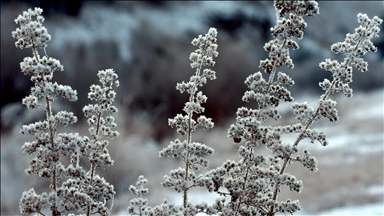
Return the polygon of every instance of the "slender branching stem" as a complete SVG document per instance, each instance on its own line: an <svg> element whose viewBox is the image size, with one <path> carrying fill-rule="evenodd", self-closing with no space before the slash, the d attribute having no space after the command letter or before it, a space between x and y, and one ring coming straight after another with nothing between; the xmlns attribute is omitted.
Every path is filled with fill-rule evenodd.
<svg viewBox="0 0 384 216"><path fill-rule="evenodd" d="M304 138L304 134L309 127L313 124L313 120L319 115L320 109L320 103L325 100L327 99L335 85L338 80L337 79L333 79L331 83L331 84L322 97L319 102L319 104L314 115L310 118L308 120L304 128L294 143L293 146L294 147L298 146L299 142ZM285 170L291 159L293 152L292 153L288 155L284 158L284 162L281 168L279 173L282 174L286 171ZM277 198L277 194L279 190L280 186L279 182L275 187L273 195L273 202L275 202ZM274 215L274 206L271 206L271 208L269 212L268 211L268 216L270 216ZM358 48L362 40L362 38L360 38L354 49L354 51ZM347 59L349 60L344 61L346 68L349 64L351 59Z"/></svg>
<svg viewBox="0 0 384 216"><path fill-rule="evenodd" d="M100 123L101 115L103 114L99 113L98 112L97 121L96 131L95 133L94 142L96 143L98 135L99 135L100 127ZM91 163L91 166L90 170L91 168L90 177L90 185L94 184L93 183L93 179L95 174L95 171L96 167L94 163ZM92 205L88 204L87 212L87 216L90 216L91 214L91 206Z"/></svg>
<svg viewBox="0 0 384 216"><path fill-rule="evenodd" d="M277 67L277 61L274 61L273 67L270 75L269 78L268 82L267 87L264 92L264 96L265 95L267 94L272 83L274 79L276 73ZM283 43L280 50L283 50L285 48L286 44L286 39L284 39Z"/></svg>
<svg viewBox="0 0 384 216"><path fill-rule="evenodd" d="M46 118L48 123L49 133L49 139L51 143L51 145L52 151L56 153L56 148L54 140L55 134L55 129L52 121L51 120L52 112L51 105L51 101L49 97L49 92L45 92L45 99L46 107L45 105ZM53 170L52 168L51 183L51 187L52 191L57 192L57 175L56 170L57 172L57 168L56 166L59 159L57 154L54 154L53 158L52 159L52 164ZM56 199L52 207L52 214L53 216L60 215L57 209L57 199ZM37 45L33 44L32 49L33 50L33 54L37 62L39 62L39 57L36 46ZM42 84L45 85L44 80L44 74L41 74Z"/></svg>

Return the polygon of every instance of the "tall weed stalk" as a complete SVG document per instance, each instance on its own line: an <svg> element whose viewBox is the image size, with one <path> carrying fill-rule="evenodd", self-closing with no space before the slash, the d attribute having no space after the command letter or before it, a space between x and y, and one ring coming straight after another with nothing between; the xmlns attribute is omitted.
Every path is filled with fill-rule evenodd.
<svg viewBox="0 0 384 216"><path fill-rule="evenodd" d="M34 85L31 89L31 94L23 99L22 103L29 109L43 109L46 114L45 120L22 126L21 133L34 136L34 141L25 143L22 147L23 152L35 155L26 171L27 175L36 175L50 180L50 191L37 194L33 188L23 193L19 203L21 214L27 214L36 213L44 216L44 207L48 208L53 216L81 214L92 215L96 214L109 215L111 210L106 206L108 201L113 199L115 192L113 188L106 180L95 173L95 168L104 165L112 165L113 161L110 157L107 147L108 141L101 138L114 138L120 134L112 129L116 127L113 116L103 116L107 113L114 113L118 110L113 104L116 94L112 89L114 83L118 85L118 77L112 68L98 72L99 79L102 85L92 85L90 89L89 98L97 103L85 106L83 111L90 125L89 131L92 138L81 136L77 133L58 133L59 125L67 126L77 122L77 118L72 112L62 111L53 114L52 105L55 100L61 97L73 101L77 101L77 91L66 85L62 85L52 81L54 73L64 70L60 61L47 55L45 49L51 38L47 30L43 25L44 19L41 8L36 8L24 12L15 19L16 24L21 26L11 33L16 40L15 46L21 48L31 48L33 57L27 57L20 63L21 71L26 75L30 75ZM88 157L91 169L88 173L80 164L80 157ZM70 158L70 163L66 166L65 157ZM39 49L43 49L44 55L40 56Z"/></svg>

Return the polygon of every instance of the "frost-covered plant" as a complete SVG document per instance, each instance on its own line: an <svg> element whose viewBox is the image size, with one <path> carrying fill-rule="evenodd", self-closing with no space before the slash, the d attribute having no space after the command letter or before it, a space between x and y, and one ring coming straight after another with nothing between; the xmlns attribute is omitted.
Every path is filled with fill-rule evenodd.
<svg viewBox="0 0 384 216"><path fill-rule="evenodd" d="M285 165L283 165L285 158L298 151L296 145L291 145L281 140L281 134L300 133L303 129L301 124L272 127L263 124L269 119L277 120L281 117L277 108L281 102L290 102L294 100L286 86L291 86L295 83L287 74L276 70L284 65L293 70L294 65L289 54L289 48L298 49L299 45L290 38L295 37L300 40L304 37L303 30L307 25L302 16L312 16L320 12L316 1L274 1L278 20L275 27L270 28L274 39L265 44L264 48L269 54L269 59L260 61L260 66L269 77L266 81L260 71L248 76L245 82L249 90L244 93L242 100L246 102L256 101L257 107L253 109L244 107L239 108L236 113L236 123L230 126L227 136L233 139L234 143L240 144L238 152L241 158L238 162L228 161L221 167L210 171L206 176L211 176L215 184L215 191L223 195L229 194L231 201L219 207L222 215L273 215L278 212L293 213L301 209L297 201L286 200L281 203L276 200L280 185L286 185L292 190L299 192L303 186L302 182L290 174L284 173ZM256 154L255 149L261 143L272 150L272 156ZM226 188L227 192L219 192L220 187Z"/></svg>
<svg viewBox="0 0 384 216"><path fill-rule="evenodd" d="M115 131L116 124L113 116L103 116L107 113L114 113L119 112L113 103L117 93L113 90L113 85L119 86L118 76L113 69L107 69L98 72L99 81L103 85L91 85L88 98L96 102L93 104L89 104L83 108L84 115L88 118L88 124L90 125L89 132L91 137L89 142L86 144L87 154L91 165L90 170L85 177L84 181L86 192L92 198L92 202L88 204L87 215L98 213L105 215L109 215L110 210L104 204L112 199L113 199L115 192L112 185L105 181L106 180L95 173L96 168L104 165L109 166L113 165L113 161L110 156L107 147L109 143L108 140L104 140L101 138L114 138L119 135L118 131ZM94 208L96 212L93 211Z"/></svg>
<svg viewBox="0 0 384 216"><path fill-rule="evenodd" d="M193 39L192 45L199 47L195 51L190 54L191 67L196 69L195 73L188 82L181 82L176 85L176 89L182 93L187 92L189 95L189 101L185 103L183 110L185 114L177 114L173 119L169 119L168 122L171 127L176 129L179 134L187 137L182 141L178 139L172 141L169 145L159 152L159 157L178 157L182 159L186 167L171 170L170 175L165 175L162 184L163 187L172 188L178 192L183 194L183 206L175 206L164 203L160 206L155 207L154 212L148 208L135 187L131 185L130 190L139 197L131 201L131 206L127 209L131 212L140 215L147 215L142 212L158 215L193 215L205 211L206 204L194 205L188 202L188 191L194 187L207 187L213 189L213 184L210 179L201 174L197 176L196 172L202 168L207 168L209 162L203 155L207 156L213 153L213 149L205 144L193 141L192 138L192 132L196 130L199 126L207 130L213 128L214 124L211 119L201 115L204 111L202 104L206 102L207 98L201 91L198 91L198 87L202 87L206 83L208 79L212 80L216 79L215 71L208 68L202 69L206 67L214 66L215 62L212 58L218 56L216 40L217 32L216 28L210 28L207 34L198 36L198 38ZM141 186L143 180L139 180L137 186Z"/></svg>
<svg viewBox="0 0 384 216"><path fill-rule="evenodd" d="M207 68L216 64L212 57L217 57L217 30L211 27L206 35L200 35L191 42L199 48L190 54L191 67L197 69L188 82L177 83L176 90L189 93L189 101L185 103L184 110L185 114L178 114L167 122L182 136L186 136L184 140L176 139L158 153L160 157L178 157L184 162L185 167L171 170L170 175L165 175L161 186L172 188L183 195L183 205L176 205L166 202L154 207L148 206L148 200L142 197L150 191L144 187L148 181L141 175L135 186L131 186L130 191L138 197L132 199L128 208L129 213L133 215L176 215L191 216L201 212L211 215L266 215L271 216L277 213L294 213L301 208L298 200L278 201L278 195L284 184L292 191L300 192L304 183L286 171L287 166L297 161L312 172L317 172L317 159L306 149L299 153L298 144L306 138L312 143L316 140L323 146L328 145L325 133L310 127L324 117L335 123L339 119L336 101L329 98L330 94L341 92L347 97L352 97L352 90L349 85L352 81L352 73L353 67L363 72L368 71L368 63L361 57L367 53L378 51L370 40L378 35L382 21L376 16L371 19L366 15L359 13L357 17L360 24L353 34L347 34L344 42L332 44L331 49L336 54L341 53L345 55L344 62L327 59L319 64L320 68L332 72L332 80L325 79L318 85L326 92L320 96L317 108L310 107L307 102L301 103L295 101L286 87L295 84L292 78L277 69L283 66L293 69L294 65L289 54L289 49L299 49L298 43L290 38L303 39L303 29L307 26L302 16L312 16L320 12L316 1L286 1L276 0L274 4L277 12L277 25L270 29L274 38L263 47L269 54L269 59L260 61L260 66L269 78L264 79L261 71L247 77L245 83L249 89L242 97L244 102L255 102L256 108L240 107L236 113L236 122L228 129L228 135L239 147L240 161L227 161L223 165L204 174L196 174L200 169L208 167L208 160L204 157L213 153L213 149L205 144L193 141L192 134L199 126L210 130L214 125L211 119L202 115L207 97L198 88L206 84L207 80L216 78L214 70ZM23 144L22 151L29 154L36 154L25 173L49 179L51 191L37 194L33 188L23 193L19 205L21 214L36 213L43 216L44 207L50 209L52 215L109 215L113 204L108 208L107 203L113 200L115 192L113 186L96 173L96 168L113 164L107 148L109 142L105 138L115 138L120 134L115 130L116 124L110 114L118 111L113 104L116 94L112 87L119 85L117 74L111 69L99 71L98 75L101 85L91 85L88 97L95 102L84 107L83 112L88 119L90 137L81 136L77 133L58 133L59 125L66 126L77 122L77 118L72 112L60 111L55 114L52 110L53 101L61 97L73 101L77 101L77 92L70 87L52 81L54 72L64 71L60 61L50 57L45 52L46 44L51 38L43 24L42 9L37 8L23 12L15 21L20 27L11 33L17 40L15 45L20 48L31 48L33 56L24 58L20 65L22 72L30 77L35 86L31 88L31 94L23 99L22 103L29 109L43 108L46 115L45 120L25 125L21 128L21 133L34 136L34 141ZM215 192L231 199L220 198L210 207L206 203L194 204L188 201L188 191L194 187L206 187L209 192ZM290 125L270 126L266 123L271 119L278 121L281 117L277 108L282 102L291 102L293 112L298 122ZM267 147L272 153L268 156L256 154L256 148L259 144ZM286 134L296 134L297 138L291 143L284 142L281 136ZM80 164L81 157L86 157L90 165L90 169L87 173ZM44 57L39 56L39 48L44 50ZM64 158L69 157L69 164L65 167Z"/></svg>
<svg viewBox="0 0 384 216"><path fill-rule="evenodd" d="M352 97L352 90L348 84L352 82L352 65L363 72L367 71L367 63L360 57L368 52L375 52L376 48L369 39L378 35L379 30L378 25L383 21L376 17L369 19L366 15L358 14L358 20L361 26L355 29L355 34L348 34L344 42L332 45L331 50L335 53L342 53L346 56L343 62L328 59L320 64L321 68L332 72L333 78L332 82L326 79L318 85L326 92L320 98L317 109L311 107L306 103L292 103L293 112L299 123L280 126L266 126L266 121L271 118L278 121L281 117L276 107L282 102L292 102L293 98L288 89L283 86L292 86L295 82L286 74L277 70L281 65L293 69L293 64L289 54L289 48L298 49L298 44L289 38L293 36L301 40L306 24L302 17L320 13L316 1L275 1L275 7L278 12L278 20L276 26L270 29L275 39L267 43L264 48L269 54L269 59L260 61L260 66L269 77L266 81L260 71L250 75L245 82L249 89L242 97L244 102L256 101L257 107L253 108L240 107L236 114L236 123L232 125L228 131L228 135L235 143L240 145L238 152L241 158L239 162L227 161L222 166L207 173L206 176L211 177L215 185L215 191L221 195L230 196L231 200L227 202L223 199L218 199L214 207L222 215L266 215L271 216L277 213L288 213L292 214L301 208L298 200L292 200L278 201L278 194L284 184L292 191L300 192L303 187L303 182L285 171L287 166L294 162L298 162L313 172L317 172L317 160L306 148L300 155L298 145L303 140L307 138L313 143L316 139L323 146L328 145L324 132L309 128L323 117L335 123L339 118L335 101L328 98L331 93L341 92L347 97ZM267 156L255 153L258 145L263 145L271 150L272 155ZM296 140L292 143L286 143L280 137L285 134L297 134Z"/></svg>
<svg viewBox="0 0 384 216"><path fill-rule="evenodd" d="M352 66L365 73L368 65L361 57L368 52L375 52L376 48L369 39L378 35L379 29L382 20L377 17L370 19L366 15L358 14L358 20L361 26L355 29L355 34L348 34L344 42L332 45L331 50L335 53L342 53L346 56L343 62L327 60L319 64L321 68L332 72L333 76L332 82L326 79L318 84L326 92L320 97L317 109L310 107L306 102L302 103L294 102L290 92L286 87L294 85L293 78L277 69L283 66L293 69L294 65L289 54L289 49L298 49L299 45L291 38L295 37L299 40L303 38L303 30L307 25L303 18L305 16L312 16L319 13L317 1L286 1L276 0L274 4L277 15L277 24L271 30L274 39L265 44L264 48L269 54L269 59L260 61L260 66L269 78L264 79L262 72L257 72L246 78L245 83L249 90L245 92L242 98L244 102L255 102L256 108L240 107L236 113L236 123L231 125L228 131L228 137L233 139L234 143L240 145L238 152L241 159L237 161L227 161L221 166L198 176L187 171L194 168L189 159L194 151L190 134L199 122L199 117L196 124L192 117L193 111L202 112L200 104L193 103L196 91L190 89L195 89L199 81L196 76L192 76L190 82L177 85L178 90L190 92L190 101L186 103L184 110L188 115L178 115L173 119L168 120L170 125L177 128L177 132L183 135L187 134L187 139L183 141L176 140L160 152L160 156L177 157L182 157L186 165L185 169L171 170L171 176L165 176L163 186L172 187L179 192L184 192L184 204L179 207L165 203L154 208L147 206L147 200L141 197L149 191L143 187L147 180L141 176L136 186L131 186L130 190L138 197L132 200L128 210L131 214L140 215L194 215L199 212L218 215L265 215L272 216L278 213L288 213L293 214L301 209L298 200L292 200L278 201L278 195L283 185L287 186L292 191L301 192L304 183L291 174L286 172L287 166L297 161L312 172L318 171L316 158L306 149L299 153L298 143L307 138L313 143L316 139L323 147L328 144L325 133L309 127L323 117L335 122L339 119L335 101L328 98L330 94L341 92L347 97L352 97L352 90L348 84L352 82ZM188 202L186 193L191 186L205 186L209 192L215 192L231 199L219 198L211 207L204 204L194 206ZM282 102L291 102L294 115L299 122L291 125L268 126L268 120L273 119L277 121L281 118L277 108ZM261 144L271 150L271 155L256 154L256 148ZM296 134L296 140L288 144L281 139L283 134ZM191 54L192 67L197 67L202 63L197 64L201 51ZM195 39L192 43L196 44L201 40Z"/></svg>
<svg viewBox="0 0 384 216"><path fill-rule="evenodd" d="M152 214L153 216L153 212L152 207L148 206L148 202L147 199L141 197L149 193L149 189L144 187L148 182L148 181L145 177L141 175L138 179L136 183L136 186L130 185L129 189L133 194L137 196L137 198L135 198L130 201L130 205L128 208L128 212L133 215L148 215Z"/></svg>
<svg viewBox="0 0 384 216"><path fill-rule="evenodd" d="M35 141L27 142L21 147L23 152L37 155L30 162L30 166L25 172L29 175L38 175L44 178L50 179L50 193L37 194L33 188L23 193L19 204L21 214L35 213L43 215L43 210L46 205L51 211L51 215L75 214L87 213L87 215L98 213L108 215L109 211L105 206L106 201L111 200L114 194L113 187L102 178L95 174L95 168L104 165L109 165L113 163L106 148L108 141L101 140L102 137L116 137L118 133L112 130L116 125L112 116L103 118L105 112L117 112L117 108L112 105L116 94L111 88L113 83L118 79L112 68L98 73L102 86L92 85L89 98L98 102L94 105L89 105L84 108L85 114L89 119L91 139L81 136L77 133L57 133L59 124L66 126L76 122L77 118L72 112L60 111L55 114L52 111L52 102L61 97L73 101L77 101L77 92L68 86L52 82L54 72L63 71L63 67L58 60L47 56L45 49L51 38L47 30L43 25L44 19L41 8L35 8L34 10L30 9L17 17L14 21L21 26L12 32L12 36L17 39L15 46L21 48L31 48L33 57L25 57L20 66L23 73L30 76L35 85L31 89L31 94L23 99L22 103L29 109L36 109L41 108L45 110L46 116L45 120L25 125L21 129L22 134L34 135ZM79 165L80 157L86 155L90 158L91 169L88 173ZM64 157L70 157L70 164L66 167L62 162ZM44 49L45 56L41 57L37 48Z"/></svg>
<svg viewBox="0 0 384 216"><path fill-rule="evenodd" d="M213 149L205 144L193 141L192 138L192 132L196 130L199 126L207 130L213 128L214 124L211 119L201 114L205 111L202 104L206 102L207 98L201 91L198 91L198 87L202 87L206 83L208 79L212 80L216 79L215 72L208 68L203 69L203 67L208 67L214 66L215 62L212 58L218 56L216 40L217 32L216 28L210 28L208 32L205 36L201 35L197 38L193 39L192 45L199 47L195 51L190 54L191 67L196 69L195 75L191 76L189 81L176 84L176 89L182 93L187 92L189 95L189 101L185 103L183 110L186 115L178 114L172 119L169 119L168 122L171 127L176 129L179 134L186 137L182 142L178 139L171 141L170 145L159 152L159 157L178 157L182 159L185 164L185 168L179 168L171 171L169 176L165 175L161 186L172 188L178 192L183 192L183 205L181 209L184 215L193 215L198 213L198 209L193 207L192 203L188 203L188 191L194 187L204 187L208 183L203 175L196 175L196 173L201 167L208 168L208 160L201 155L207 156L213 153ZM199 117L194 117L195 113Z"/></svg>
<svg viewBox="0 0 384 216"><path fill-rule="evenodd" d="M113 200L115 193L113 185L109 184L103 177L95 173L96 168L103 166L111 166L115 162L111 159L107 147L109 143L105 138L109 138L113 139L120 134L113 129L116 127L113 116L105 116L109 113L114 113L118 111L113 103L117 93L112 89L114 84L119 85L117 74L111 69L98 71L98 75L101 85L91 85L90 90L87 97L96 103L87 105L83 109L84 114L88 119L90 138L87 137L87 141L84 149L76 155L78 157L70 159L75 165L70 164L68 168L68 175L74 178L68 179L64 184L64 190L60 190L59 194L64 196L64 202L69 202L72 206L71 211L81 213L85 212L87 216L96 214L105 215L109 215L113 202L110 208L107 207L106 203ZM87 172L79 165L80 157L87 156L90 164L90 170Z"/></svg>
<svg viewBox="0 0 384 216"><path fill-rule="evenodd" d="M285 143L280 139L281 134L294 133L299 133L303 128L300 124L274 127L263 125L269 119L277 120L281 117L277 108L281 101L289 102L294 100L286 86L291 86L295 83L287 74L276 70L284 65L293 70L294 65L289 54L289 49L299 49L298 44L290 37L303 38L303 30L307 25L302 16L312 16L320 12L316 1L275 1L274 5L278 16L277 25L271 28L272 36L276 38L265 44L264 48L269 54L269 59L260 61L260 66L269 77L266 81L260 71L247 77L245 83L249 89L244 93L242 100L246 102L256 101L257 109L242 107L236 112L236 123L230 126L228 136L233 139L234 143L241 144L238 151L241 158L238 162L228 161L222 166L207 173L212 179L215 185L215 191L222 195L228 195L232 198L229 203L225 203L216 206L222 215L273 215L277 212L287 212L292 213L301 209L297 201L286 200L285 202L277 202L276 200L280 185L287 185L292 190L299 192L303 184L293 176L283 172L281 163L293 153L297 152L296 146ZM256 155L256 147L261 143L272 150L273 156ZM220 192L220 187L226 188L227 192Z"/></svg>

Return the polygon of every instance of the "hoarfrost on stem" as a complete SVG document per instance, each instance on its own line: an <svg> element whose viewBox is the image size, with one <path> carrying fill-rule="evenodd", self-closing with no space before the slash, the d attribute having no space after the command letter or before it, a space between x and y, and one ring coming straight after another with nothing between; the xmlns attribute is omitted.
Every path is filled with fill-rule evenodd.
<svg viewBox="0 0 384 216"><path fill-rule="evenodd" d="M189 82L178 83L175 88L182 93L186 91L189 95L189 101L185 103L183 110L186 115L178 114L173 119L169 119L168 122L171 127L176 129L178 134L186 135L186 139L183 141L178 140L172 141L170 145L159 152L160 157L181 157L185 164L185 168L179 168L175 170L171 170L170 175L164 176L163 186L172 188L178 192L183 192L183 205L182 207L184 215L192 215L204 210L195 206L188 202L188 190L193 187L210 187L214 184L208 178L204 178L203 175L194 174L202 168L207 168L209 161L202 156L207 156L213 153L213 149L205 144L192 141L192 132L196 130L199 126L205 129L210 129L214 127L212 119L200 114L206 109L201 105L207 101L207 96L197 89L207 83L207 79L212 80L216 78L214 71L208 68L201 71L203 67L210 67L215 65L213 58L218 56L217 46L217 30L211 27L206 35L200 35L192 41L192 45L199 48L190 54L191 67L196 69L195 75L191 76ZM195 113L199 116L197 118L193 117Z"/></svg>
<svg viewBox="0 0 384 216"><path fill-rule="evenodd" d="M114 84L119 85L116 75L112 69L99 71L98 75L102 86L95 85L91 86L90 100L95 100L96 104L84 107L85 116L89 118L91 138L81 136L77 133L58 133L59 125L67 126L77 122L77 118L72 112L60 111L55 114L52 110L52 102L61 97L73 101L77 101L77 91L66 85L62 85L52 81L54 73L58 71L63 71L63 67L59 60L47 56L45 50L51 38L47 30L43 25L44 19L41 8L36 8L24 12L15 19L16 24L21 26L11 33L16 40L15 46L21 48L31 48L33 56L24 58L20 65L21 71L26 75L30 75L34 85L31 89L31 94L23 99L22 103L29 109L36 109L41 108L45 110L46 116L45 120L22 126L21 133L34 136L35 140L31 142L25 142L22 148L23 153L36 154L25 173L31 175L38 175L43 178L50 179L50 192L39 195L32 189L23 193L19 205L21 214L37 213L43 215L42 211L46 205L54 216L58 215L78 213L109 215L110 209L106 207L106 202L113 199L115 193L112 186L105 179L94 173L94 168L103 165L112 165L113 161L110 157L107 147L109 141L100 138L114 138L120 134L113 129L117 126L112 116L102 117L105 112L114 113L118 110L113 104L116 94L112 88ZM80 157L88 156L91 164L91 171L87 172L79 165ZM70 164L66 167L61 161L63 157L70 157ZM40 48L44 49L45 56L41 57L38 50Z"/></svg>

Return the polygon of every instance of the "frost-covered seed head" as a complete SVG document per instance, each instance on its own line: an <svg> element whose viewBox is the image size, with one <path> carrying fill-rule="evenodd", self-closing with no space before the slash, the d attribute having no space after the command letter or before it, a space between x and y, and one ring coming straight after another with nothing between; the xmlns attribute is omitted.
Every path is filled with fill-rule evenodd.
<svg viewBox="0 0 384 216"><path fill-rule="evenodd" d="M15 19L16 24L21 26L12 32L12 37L16 39L15 46L21 48L21 49L26 48L30 48L34 47L45 48L47 47L47 42L51 40L51 37L47 30L43 25L44 19L42 15L43 10L37 7L33 9L35 10L29 9Z"/></svg>

